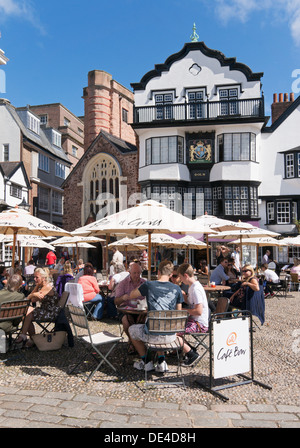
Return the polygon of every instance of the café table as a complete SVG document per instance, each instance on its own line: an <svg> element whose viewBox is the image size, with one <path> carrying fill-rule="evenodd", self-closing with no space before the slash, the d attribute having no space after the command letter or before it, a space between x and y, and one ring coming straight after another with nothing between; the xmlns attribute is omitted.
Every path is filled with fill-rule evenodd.
<svg viewBox="0 0 300 448"><path fill-rule="evenodd" d="M122 315L129 315L134 316L135 322L133 323L137 324L145 322L145 318L148 310L146 308L142 309L135 308L128 306L124 307L120 306L116 307L120 318L119 322L120 328L120 332L121 336L123 331L121 329L121 323ZM127 356L129 353L131 343L128 343L127 348ZM124 359L125 363L126 359Z"/></svg>
<svg viewBox="0 0 300 448"><path fill-rule="evenodd" d="M213 299L215 296L220 297L224 291L227 291L231 289L231 287L230 286L220 285L216 285L214 286L205 286L203 287L206 293L209 300L213 300Z"/></svg>

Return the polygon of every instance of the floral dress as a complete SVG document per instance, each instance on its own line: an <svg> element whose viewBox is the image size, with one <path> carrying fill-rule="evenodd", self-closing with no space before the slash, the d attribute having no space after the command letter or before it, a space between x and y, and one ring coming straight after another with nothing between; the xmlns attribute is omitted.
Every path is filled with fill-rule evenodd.
<svg viewBox="0 0 300 448"><path fill-rule="evenodd" d="M53 287L43 299L42 299L40 307L36 307L33 311L33 316L34 320L43 320L41 319L51 320L55 319L58 315L60 308L58 305L59 297L57 292L55 288Z"/></svg>

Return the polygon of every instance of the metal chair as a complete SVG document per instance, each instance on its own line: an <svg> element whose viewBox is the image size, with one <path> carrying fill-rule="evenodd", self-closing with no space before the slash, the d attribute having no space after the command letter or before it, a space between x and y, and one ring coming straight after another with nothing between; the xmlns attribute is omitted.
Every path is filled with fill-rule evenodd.
<svg viewBox="0 0 300 448"><path fill-rule="evenodd" d="M287 290L288 288L287 279L280 279L279 283L276 284L272 284L272 292L273 292L275 297L282 297L286 299L287 297Z"/></svg>
<svg viewBox="0 0 300 448"><path fill-rule="evenodd" d="M1 329L5 332L6 338L8 342L8 349L12 349L14 345L14 340L16 340L20 334L21 330L20 324L25 317L30 303L28 299L15 301L7 302L3 302L0 306L0 325ZM15 337L13 341L13 334Z"/></svg>
<svg viewBox="0 0 300 448"><path fill-rule="evenodd" d="M86 303L84 302L84 298L82 285L78 283L72 283L68 282L65 286L65 291L68 291L70 295L69 296L68 303L71 303L76 306L80 307L84 309L88 318L92 318L92 315L94 310L97 304L88 302Z"/></svg>
<svg viewBox="0 0 300 448"><path fill-rule="evenodd" d="M203 333L197 332L199 333L189 333L185 335L185 341L187 336L191 337L194 343L192 344L186 341L193 349L197 351L202 348L202 354L199 353L200 357L197 363L208 353L209 349L209 332ZM221 314L228 311L229 305L229 299L225 297L219 297L218 300L215 311L213 313L214 315L218 314L222 319L225 314Z"/></svg>
<svg viewBox="0 0 300 448"><path fill-rule="evenodd" d="M81 284L68 282L65 286L65 291L69 292L69 295L67 305L72 304L75 306L83 308L83 303L84 299L83 294L83 289Z"/></svg>
<svg viewBox="0 0 300 448"><path fill-rule="evenodd" d="M168 335L179 333L184 333L188 316L188 312L184 310L163 310L159 311L149 311L147 315L147 320L146 320L149 336ZM147 372L145 369L145 385L156 384L161 384L165 385L174 384L178 385L181 384L185 386L181 365L182 355L182 348L183 340L176 337L173 342L164 344L155 344L149 339L145 344L148 352L154 351L156 356L158 352L176 352L178 364L177 371L177 377L181 377L181 379L177 381L171 381L163 382L155 381L151 383L147 381Z"/></svg>
<svg viewBox="0 0 300 448"><path fill-rule="evenodd" d="M291 286L294 288L299 291L300 289L300 283L298 275L298 273L290 273L291 281ZM297 287L298 285L298 289Z"/></svg>
<svg viewBox="0 0 300 448"><path fill-rule="evenodd" d="M99 332L93 335L90 330L89 325L85 311L81 307L77 307L73 305L68 305L71 319L76 337L83 343L86 348L86 351L83 357L68 373L71 374L82 364L90 354L97 363L96 368L88 375L87 382L91 379L105 362L115 373L118 373L116 368L111 364L108 358L111 353L116 346L123 338L106 331ZM107 353L102 353L100 349L109 345L111 346ZM87 334L78 336L77 328L84 330Z"/></svg>

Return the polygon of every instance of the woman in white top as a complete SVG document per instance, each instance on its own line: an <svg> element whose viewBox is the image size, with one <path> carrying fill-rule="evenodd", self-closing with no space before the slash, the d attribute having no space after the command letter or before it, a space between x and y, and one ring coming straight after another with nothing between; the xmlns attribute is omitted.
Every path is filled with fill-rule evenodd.
<svg viewBox="0 0 300 448"><path fill-rule="evenodd" d="M188 310L189 315L185 331L187 333L206 333L208 330L209 322L209 309L206 294L203 287L200 283L194 276L194 270L192 266L186 263L180 265L178 271L181 281L185 284L189 286L187 301L188 307L187 312ZM183 346L183 352L186 356L183 365L187 367L194 365L200 358L200 355L182 340Z"/></svg>

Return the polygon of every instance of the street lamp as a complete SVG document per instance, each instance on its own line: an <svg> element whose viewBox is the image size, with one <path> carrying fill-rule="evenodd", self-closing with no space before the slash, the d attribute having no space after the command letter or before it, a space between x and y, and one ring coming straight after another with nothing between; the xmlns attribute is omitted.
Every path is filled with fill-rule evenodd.
<svg viewBox="0 0 300 448"><path fill-rule="evenodd" d="M21 203L18 206L18 207L27 211L29 211L30 207L30 204L27 203L25 199L26 198L23 198Z"/></svg>

